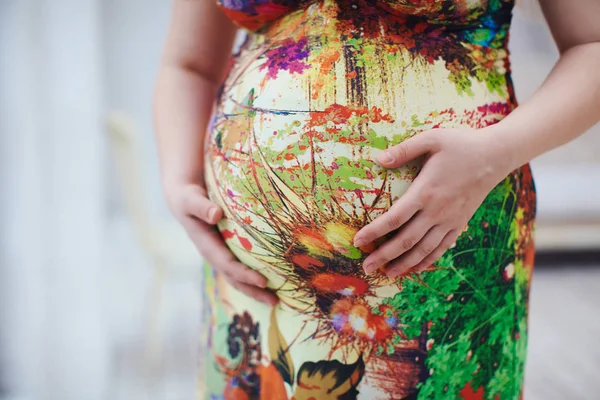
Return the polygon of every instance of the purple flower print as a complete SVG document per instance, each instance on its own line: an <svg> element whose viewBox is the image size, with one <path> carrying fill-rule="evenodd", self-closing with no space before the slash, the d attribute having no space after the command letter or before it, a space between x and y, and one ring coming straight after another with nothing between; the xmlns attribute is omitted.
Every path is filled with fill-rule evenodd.
<svg viewBox="0 0 600 400"><path fill-rule="evenodd" d="M279 47L268 50L265 54L267 59L265 63L261 65L260 70L268 69L267 76L271 79L277 78L278 72L281 70L285 70L291 73L301 73L310 66L303 61L308 58L309 50L307 45L308 41L305 37L296 42L292 39L285 39Z"/></svg>

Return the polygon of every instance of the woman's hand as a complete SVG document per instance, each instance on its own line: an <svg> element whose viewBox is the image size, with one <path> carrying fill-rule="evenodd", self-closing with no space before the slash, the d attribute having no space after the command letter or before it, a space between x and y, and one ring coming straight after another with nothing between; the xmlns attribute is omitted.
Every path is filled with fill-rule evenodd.
<svg viewBox="0 0 600 400"><path fill-rule="evenodd" d="M223 277L233 286L247 295L269 305L275 305L278 301L277 296L266 289L267 281L265 277L238 261L225 244L222 238L214 226L223 216L223 210L208 199L204 187L197 184L185 184L167 190L167 200L174 215L183 226L201 254L211 267L222 273Z"/></svg>
<svg viewBox="0 0 600 400"><path fill-rule="evenodd" d="M423 167L405 194L385 213L360 230L354 237L354 246L362 246L398 228L399 232L366 258L363 265L366 272L370 273L385 265L385 272L390 278L406 274L409 270L420 272L430 266L452 246L486 196L512 169L508 165L507 157L501 157L502 146L494 142L496 135L487 134L487 128L482 130L462 129L437 129L421 133L379 154L378 161L384 167L397 168L420 156L425 156Z"/></svg>
<svg viewBox="0 0 600 400"><path fill-rule="evenodd" d="M196 178L202 175L205 136L218 90L228 72L228 64L237 29L213 1L197 1L175 0L173 4L172 18L157 81L154 99L154 117L163 186L170 209L184 227L204 259L236 288L247 295L268 304L275 304L279 298L266 289L266 278L239 262L229 250L214 225L223 218L223 211L207 199L205 187Z"/></svg>

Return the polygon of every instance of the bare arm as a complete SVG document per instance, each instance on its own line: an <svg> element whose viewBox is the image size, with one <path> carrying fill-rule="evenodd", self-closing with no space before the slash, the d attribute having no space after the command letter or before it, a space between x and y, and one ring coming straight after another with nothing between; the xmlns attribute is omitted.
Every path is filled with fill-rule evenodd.
<svg viewBox="0 0 600 400"><path fill-rule="evenodd" d="M266 279L258 273L241 264L229 250L214 226L223 216L222 210L207 198L203 176L203 144L217 90L224 78L236 31L235 27L217 8L214 0L174 0L172 19L157 81L154 102L155 129L161 169L161 178L168 204L174 215L184 227L200 252L212 267L219 271L232 285L248 295L266 303L274 304L278 298L266 289Z"/></svg>
<svg viewBox="0 0 600 400"><path fill-rule="evenodd" d="M511 170L546 152L566 143L583 133L600 119L600 1L596 0L541 0L543 10L561 55L559 60L544 83L535 94L501 122L489 128L489 132L496 133L498 150L507 162L505 170Z"/></svg>
<svg viewBox="0 0 600 400"><path fill-rule="evenodd" d="M223 80L236 31L234 27L210 0L175 0L173 4L173 13L157 83L154 102L155 112L155 130L158 143L163 185L167 191L173 185L192 182L201 183L203 163L203 141L218 87Z"/></svg>

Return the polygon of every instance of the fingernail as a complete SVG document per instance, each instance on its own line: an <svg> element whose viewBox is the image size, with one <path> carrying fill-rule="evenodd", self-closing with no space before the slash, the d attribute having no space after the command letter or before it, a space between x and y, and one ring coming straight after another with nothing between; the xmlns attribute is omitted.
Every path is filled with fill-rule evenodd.
<svg viewBox="0 0 600 400"><path fill-rule="evenodd" d="M378 155L378 160L381 162L379 163L388 164L393 163L394 159L391 154L390 154L387 152L383 152Z"/></svg>
<svg viewBox="0 0 600 400"><path fill-rule="evenodd" d="M355 238L354 241L354 245L355 247L359 247L364 245L368 243L367 242L364 238Z"/></svg>
<svg viewBox="0 0 600 400"><path fill-rule="evenodd" d="M215 207L213 207L209 210L208 215L209 221L213 221L215 219L217 212L218 214L218 209Z"/></svg>
<svg viewBox="0 0 600 400"><path fill-rule="evenodd" d="M387 271L386 272L386 276L391 279L392 279L399 275L396 270L389 270Z"/></svg>
<svg viewBox="0 0 600 400"><path fill-rule="evenodd" d="M254 284L259 287L263 289L264 289L267 287L267 283L265 279L257 278L254 280Z"/></svg>
<svg viewBox="0 0 600 400"><path fill-rule="evenodd" d="M386 276L389 278L397 278L406 275L408 271L407 269L399 267L396 267L396 268L386 271Z"/></svg>
<svg viewBox="0 0 600 400"><path fill-rule="evenodd" d="M366 264L365 264L363 268L365 272L365 273L369 274L370 273L376 268L375 264L376 263L370 262Z"/></svg>

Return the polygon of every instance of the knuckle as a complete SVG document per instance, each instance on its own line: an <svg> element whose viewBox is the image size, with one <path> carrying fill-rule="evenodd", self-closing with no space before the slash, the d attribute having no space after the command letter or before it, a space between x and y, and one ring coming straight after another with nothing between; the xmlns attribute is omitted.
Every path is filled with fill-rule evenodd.
<svg viewBox="0 0 600 400"><path fill-rule="evenodd" d="M443 205L431 211L431 215L430 220L433 221L438 221L441 223L447 223L447 221L451 219L454 214L453 210L449 210L449 208L447 205Z"/></svg>
<svg viewBox="0 0 600 400"><path fill-rule="evenodd" d="M398 228L401 226L402 222L400 215L395 213L389 213L387 217L387 224L389 228L393 230Z"/></svg>
<svg viewBox="0 0 600 400"><path fill-rule="evenodd" d="M408 148L406 143L404 142L400 142L394 149L395 155L399 158L403 160L407 159L408 153Z"/></svg>
<svg viewBox="0 0 600 400"><path fill-rule="evenodd" d="M440 135L440 131L433 129L435 130L430 130L422 133L422 140L423 138L425 144L429 147L435 148L435 146L440 145L444 139L444 135Z"/></svg>
<svg viewBox="0 0 600 400"><path fill-rule="evenodd" d="M415 244L415 240L414 239L409 237L410 238L403 238L401 242L401 247L402 245L403 250L407 250L411 249L414 245Z"/></svg>
<svg viewBox="0 0 600 400"><path fill-rule="evenodd" d="M434 192L431 190L427 189L423 189L421 190L420 190L417 197L417 201L422 205L424 205L430 203L432 199L433 201Z"/></svg>
<svg viewBox="0 0 600 400"><path fill-rule="evenodd" d="M430 246L422 246L419 250L420 255L424 256L425 257L429 256L434 250L435 249Z"/></svg>
<svg viewBox="0 0 600 400"><path fill-rule="evenodd" d="M419 194L421 190L417 190L416 193L412 193L411 200L413 207L419 210L423 209L426 203L422 200Z"/></svg>

